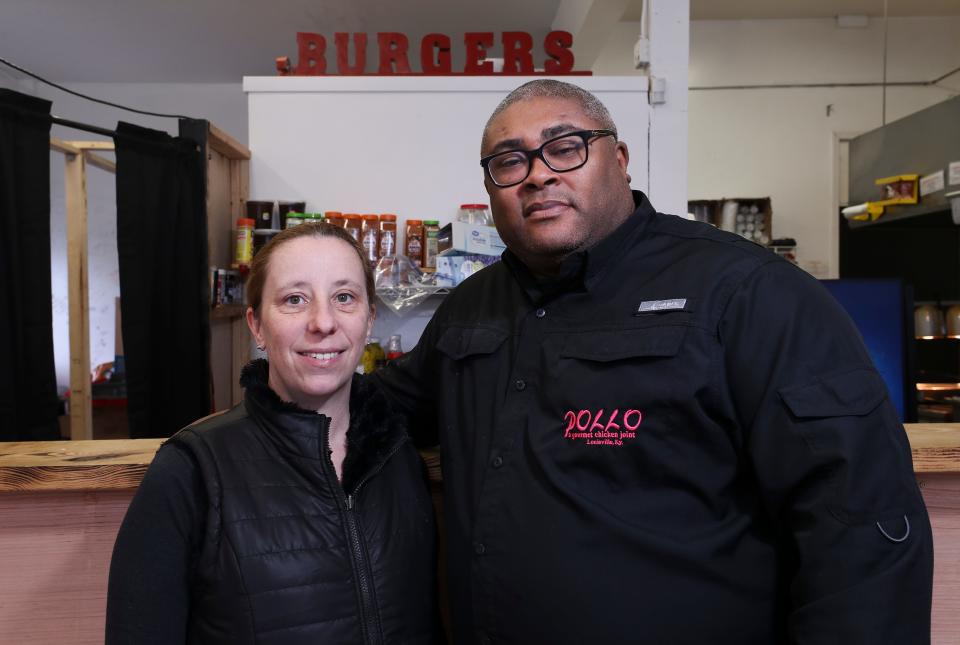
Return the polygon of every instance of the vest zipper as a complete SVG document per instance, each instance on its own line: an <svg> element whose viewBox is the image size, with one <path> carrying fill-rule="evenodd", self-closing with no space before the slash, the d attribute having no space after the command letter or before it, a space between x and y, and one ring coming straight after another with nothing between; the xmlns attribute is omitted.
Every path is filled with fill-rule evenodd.
<svg viewBox="0 0 960 645"><path fill-rule="evenodd" d="M330 457L329 438L330 419L324 416L320 447L322 462L325 466L324 471L329 484L334 491L338 491L341 504L341 513L346 529L346 536L349 543L351 558L358 585L361 630L364 642L373 645L379 645L383 642L378 610L373 595L370 564L364 550L354 507L354 496L345 494L341 485L332 474L334 470Z"/></svg>
<svg viewBox="0 0 960 645"><path fill-rule="evenodd" d="M351 494L346 495L345 501L346 511L345 515L351 539L351 545L358 571L358 580L361 591L362 602L366 605L365 609L366 637L368 643L380 643L382 634L378 619L379 613L373 598L373 593L371 589L371 573L368 560L362 545L355 509L356 497L365 483L379 472L390 458L398 451L406 440L397 443L380 463L360 480Z"/></svg>

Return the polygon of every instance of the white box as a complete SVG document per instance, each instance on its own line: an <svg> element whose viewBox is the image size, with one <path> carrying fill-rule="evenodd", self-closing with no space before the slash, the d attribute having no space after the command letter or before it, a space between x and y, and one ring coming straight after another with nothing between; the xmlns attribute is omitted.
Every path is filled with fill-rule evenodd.
<svg viewBox="0 0 960 645"><path fill-rule="evenodd" d="M474 225L463 222L453 221L452 226L451 240L453 250L461 251L472 254L500 256L506 247L493 226Z"/></svg>

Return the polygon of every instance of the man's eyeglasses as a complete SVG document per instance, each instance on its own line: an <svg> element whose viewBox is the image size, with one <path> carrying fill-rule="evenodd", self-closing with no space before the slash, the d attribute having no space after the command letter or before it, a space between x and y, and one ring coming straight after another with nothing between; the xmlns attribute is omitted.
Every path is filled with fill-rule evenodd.
<svg viewBox="0 0 960 645"><path fill-rule="evenodd" d="M530 173L533 160L538 157L554 172L567 172L582 167L588 160L589 143L595 138L610 136L617 137L613 130L598 129L573 131L547 141L535 150L512 150L498 153L481 158L480 163L493 183L499 187L508 187L516 185L524 181Z"/></svg>

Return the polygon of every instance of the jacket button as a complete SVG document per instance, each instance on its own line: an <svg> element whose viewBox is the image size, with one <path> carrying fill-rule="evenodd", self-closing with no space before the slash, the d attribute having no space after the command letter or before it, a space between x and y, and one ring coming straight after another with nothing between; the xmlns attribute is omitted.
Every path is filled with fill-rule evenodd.
<svg viewBox="0 0 960 645"><path fill-rule="evenodd" d="M537 318L542 318L546 316L546 310L542 308L540 308L536 310L535 314Z"/></svg>
<svg viewBox="0 0 960 645"><path fill-rule="evenodd" d="M521 391L525 390L526 386L526 384L524 380L523 379L519 379L515 382L515 386L516 390Z"/></svg>
<svg viewBox="0 0 960 645"><path fill-rule="evenodd" d="M492 461L492 466L495 468L500 468L503 464L503 459L502 457L498 455L498 456L494 457Z"/></svg>
<svg viewBox="0 0 960 645"><path fill-rule="evenodd" d="M477 542L474 546L474 550L477 556L478 555L483 555L485 552L485 546L483 543Z"/></svg>

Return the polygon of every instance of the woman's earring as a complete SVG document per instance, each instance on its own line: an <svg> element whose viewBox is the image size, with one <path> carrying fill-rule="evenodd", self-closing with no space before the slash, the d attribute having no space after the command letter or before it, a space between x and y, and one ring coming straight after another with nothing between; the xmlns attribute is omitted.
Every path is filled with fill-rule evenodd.
<svg viewBox="0 0 960 645"><path fill-rule="evenodd" d="M256 346L257 350L261 351L265 351L265 345L257 344Z"/></svg>

